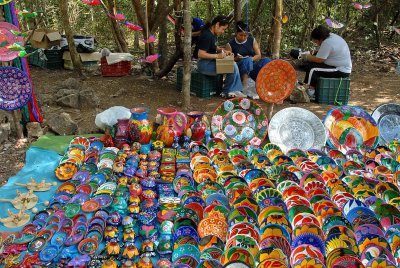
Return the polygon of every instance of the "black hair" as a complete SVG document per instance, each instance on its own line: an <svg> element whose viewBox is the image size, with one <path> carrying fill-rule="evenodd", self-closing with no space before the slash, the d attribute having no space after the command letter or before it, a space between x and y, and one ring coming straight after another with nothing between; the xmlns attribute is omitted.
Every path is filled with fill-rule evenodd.
<svg viewBox="0 0 400 268"><path fill-rule="evenodd" d="M330 34L330 30L324 26L322 25L321 25L317 27L311 32L311 39L317 40L321 40L322 41L328 38Z"/></svg>
<svg viewBox="0 0 400 268"><path fill-rule="evenodd" d="M207 22L202 28L202 31L209 29L212 26L218 23L222 26L224 26L229 25L230 21L229 17L228 17L221 15L217 15L211 22Z"/></svg>
<svg viewBox="0 0 400 268"><path fill-rule="evenodd" d="M249 32L249 28L247 24L242 21L238 21L236 24L236 31L237 33L242 32Z"/></svg>

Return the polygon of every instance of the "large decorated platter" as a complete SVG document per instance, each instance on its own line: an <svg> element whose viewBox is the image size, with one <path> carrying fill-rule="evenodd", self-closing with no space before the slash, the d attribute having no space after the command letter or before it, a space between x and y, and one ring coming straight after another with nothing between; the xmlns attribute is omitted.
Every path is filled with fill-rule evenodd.
<svg viewBox="0 0 400 268"><path fill-rule="evenodd" d="M359 107L355 106L343 106L333 109L328 112L323 121L327 130L328 138L328 145L334 148L345 151L361 147L374 148L377 146L379 139L379 132L378 127L375 121L366 111Z"/></svg>
<svg viewBox="0 0 400 268"><path fill-rule="evenodd" d="M319 118L313 113L305 109L294 107L286 108L276 113L272 118L269 125L269 138L271 142L280 146L284 152L286 152L292 149L300 149L305 151L312 148L316 149L320 149L325 145L327 137L324 126Z"/></svg>
<svg viewBox="0 0 400 268"><path fill-rule="evenodd" d="M211 130L214 136L214 137L223 139L228 145L238 144L245 145L249 144L255 146L259 146L265 138L267 134L268 124L268 120L266 115L262 108L257 103L246 98L236 98L227 100L220 105L213 114L211 121Z"/></svg>
<svg viewBox="0 0 400 268"><path fill-rule="evenodd" d="M0 67L0 109L5 110L15 110L20 108L28 102L31 97L32 91L30 80L28 76L24 72L17 68L13 67Z"/></svg>

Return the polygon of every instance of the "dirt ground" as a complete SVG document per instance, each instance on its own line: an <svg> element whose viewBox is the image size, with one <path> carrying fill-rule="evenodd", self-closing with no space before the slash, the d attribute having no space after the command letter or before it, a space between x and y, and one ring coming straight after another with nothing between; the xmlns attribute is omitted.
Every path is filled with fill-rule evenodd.
<svg viewBox="0 0 400 268"><path fill-rule="evenodd" d="M61 82L70 77L77 77L74 72L66 70L46 70L35 67L31 67L34 88L42 112L45 119L47 114L66 112L70 113L73 119L77 121L79 125L80 133L95 133L99 131L94 123L96 114L112 106L123 106L130 108L137 106L144 106L150 108L150 119L154 119L158 107L175 107L181 110L182 96L180 92L175 89L175 75L171 74L168 78L159 80L152 79L147 76L138 74L122 77L103 77L99 75L89 76L81 82L83 88L93 88L100 99L100 106L96 109L70 109L57 106L53 97ZM354 62L354 68L351 78L351 88L349 104L359 106L371 113L379 105L392 102L399 103L400 97L400 75L396 74L394 61L379 62L376 58L370 61L367 57ZM14 137L0 145L0 184L4 183L9 177L15 175L23 166L25 158L25 152L32 140L24 139L20 141ZM225 99L215 96L210 99L202 99L191 96L191 110L197 110L204 111L210 118L217 107ZM333 106L314 103L304 103L292 104L287 100L281 105L275 106L273 113L287 107L301 107L312 111L322 120L324 116ZM261 101L257 102L267 110L267 104ZM396 51L395 58L400 59L400 51ZM117 96L111 96L118 92Z"/></svg>

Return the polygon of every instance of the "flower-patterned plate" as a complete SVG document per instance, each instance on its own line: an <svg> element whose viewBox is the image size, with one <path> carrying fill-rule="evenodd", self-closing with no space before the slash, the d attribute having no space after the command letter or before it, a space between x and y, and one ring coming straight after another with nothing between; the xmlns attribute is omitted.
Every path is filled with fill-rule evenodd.
<svg viewBox="0 0 400 268"><path fill-rule="evenodd" d="M260 146L267 134L268 124L268 119L262 108L256 103L246 98L236 98L227 100L220 105L215 111L211 120L211 130L214 136L214 137L223 139L228 145L238 144L242 145L246 145L250 144L254 146Z"/></svg>
<svg viewBox="0 0 400 268"><path fill-rule="evenodd" d="M30 80L28 76L21 70L17 68L13 67L0 67L0 110L15 110L20 108L28 102L31 97L32 92L32 88ZM0 21L0 34L2 29L1 26L2 23ZM0 52L0 62L1 60L1 50Z"/></svg>

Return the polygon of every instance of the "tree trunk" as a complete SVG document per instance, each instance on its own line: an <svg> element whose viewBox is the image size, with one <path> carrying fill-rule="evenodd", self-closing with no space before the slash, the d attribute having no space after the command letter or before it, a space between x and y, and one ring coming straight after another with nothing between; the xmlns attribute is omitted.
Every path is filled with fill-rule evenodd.
<svg viewBox="0 0 400 268"><path fill-rule="evenodd" d="M60 0L59 3L60 16L60 20L66 36L68 43L69 50L71 57L72 62L74 67L74 71L78 73L79 76L83 77L82 68L80 57L76 50L72 31L69 20L68 13L68 0Z"/></svg>
<svg viewBox="0 0 400 268"><path fill-rule="evenodd" d="M159 71L154 75L158 77L159 78L161 78L169 73L172 69L178 60L182 57L183 53L183 50L181 36L181 27L182 25L180 20L177 20L175 27L174 35L175 41L175 45L176 49L174 54L172 56L168 61L164 68ZM174 9L177 13L181 11L181 7L180 6L181 0L174 0Z"/></svg>
<svg viewBox="0 0 400 268"><path fill-rule="evenodd" d="M316 0L308 0L308 11L305 15L307 16L307 21L304 27L299 44L300 44L300 47L304 47L305 45L305 41L307 40L309 35L314 27L316 19L317 11L317 4Z"/></svg>
<svg viewBox="0 0 400 268"><path fill-rule="evenodd" d="M212 0L208 0L207 5L207 18L208 16L207 20L210 21L213 19L213 7Z"/></svg>
<svg viewBox="0 0 400 268"><path fill-rule="evenodd" d="M255 25L255 23L259 18L259 13L260 15L263 9L263 6L265 6L264 4L264 0L258 0L257 3L256 8L252 13L252 17L250 21L251 21L251 25Z"/></svg>
<svg viewBox="0 0 400 268"><path fill-rule="evenodd" d="M183 106L184 111L188 111L190 108L190 96L191 74L191 40L192 36L191 29L191 22L192 22L190 6L190 0L184 0L183 3L184 30L184 62L183 79L182 90L184 99Z"/></svg>
<svg viewBox="0 0 400 268"><path fill-rule="evenodd" d="M162 23L166 23L165 19L170 12L173 8L173 5L169 6L169 1L158 1L156 6L154 0L146 0L146 5L144 9L142 7L141 0L132 0L132 4L134 8L138 22L143 28L142 32L145 40L149 35L155 32L159 27ZM146 55L155 53L154 46L153 44L146 44ZM161 73L158 69L158 62L152 63L153 73ZM180 0L176 0L174 1L180 4ZM166 65L169 66L169 64Z"/></svg>
<svg viewBox="0 0 400 268"><path fill-rule="evenodd" d="M282 22L281 24L282 19L283 7L283 0L275 0L275 12L274 16L273 33L272 54L272 58L274 59L278 59L280 54L281 34Z"/></svg>
<svg viewBox="0 0 400 268"><path fill-rule="evenodd" d="M134 49L140 49L139 34L139 32L138 31L134 31ZM137 21L136 13L133 20L134 25L135 24L138 24L138 19Z"/></svg>
<svg viewBox="0 0 400 268"><path fill-rule="evenodd" d="M109 18L112 28L113 34L115 41L117 48L118 46L119 52L123 52L127 53L128 51L128 45L125 38L124 34L119 25L117 21L112 18ZM112 14L114 14L114 4L113 0L109 0L107 1L108 5L108 12Z"/></svg>
<svg viewBox="0 0 400 268"><path fill-rule="evenodd" d="M158 51L160 55L159 64L160 64L160 68L164 68L167 62L168 58L168 34L167 30L168 30L166 19L165 18L165 22L160 24L159 33Z"/></svg>
<svg viewBox="0 0 400 268"><path fill-rule="evenodd" d="M143 30L142 32L144 39L147 39L149 35L155 32L159 27L161 23L166 23L165 19L171 10L172 10L173 6L169 6L169 1L158 1L155 7L155 0L146 0L146 4L144 10L140 0L132 0L132 4L134 8L138 22L142 26ZM146 44L145 47L146 47L145 51L146 55L154 54L154 48L153 44ZM159 72L158 67L158 62L152 63L153 73Z"/></svg>
<svg viewBox="0 0 400 268"><path fill-rule="evenodd" d="M234 18L235 22L240 21L242 18L242 13L241 0L234 0Z"/></svg>
<svg viewBox="0 0 400 268"><path fill-rule="evenodd" d="M390 25L391 26L393 27L394 26L396 21L399 17L400 13L400 10L398 10L391 22ZM390 35L390 40L392 40L395 33L395 32L393 29Z"/></svg>
<svg viewBox="0 0 400 268"><path fill-rule="evenodd" d="M374 18L374 25L376 40L376 45L379 50L381 47L380 33L379 28L379 4L377 0L375 0L374 3L374 13L375 11Z"/></svg>

